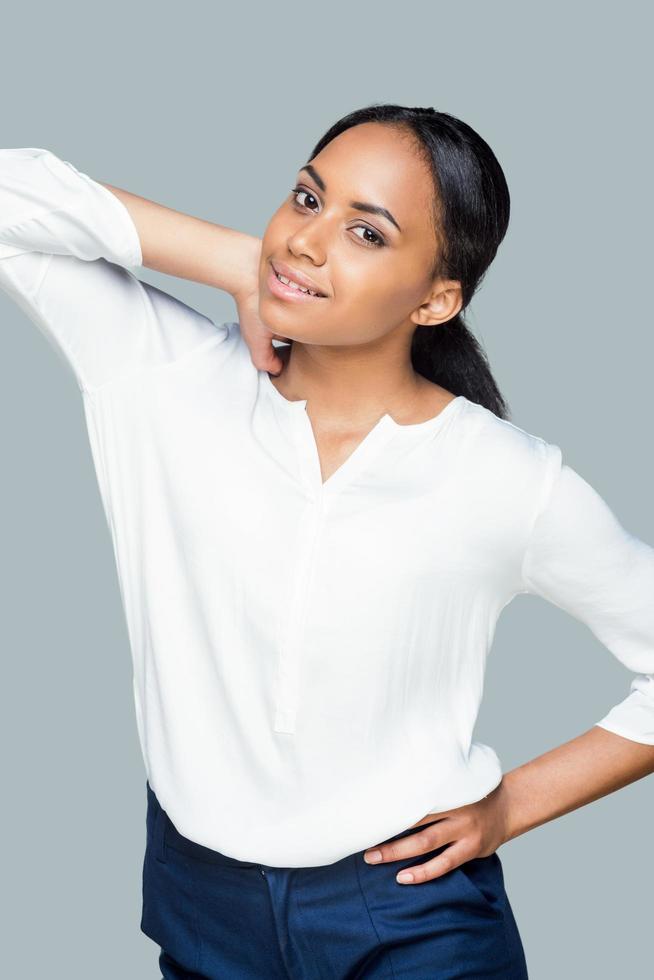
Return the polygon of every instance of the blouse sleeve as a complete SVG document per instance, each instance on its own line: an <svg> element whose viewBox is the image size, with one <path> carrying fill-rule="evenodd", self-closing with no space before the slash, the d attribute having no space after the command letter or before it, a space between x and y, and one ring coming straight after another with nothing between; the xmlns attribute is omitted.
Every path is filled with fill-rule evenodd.
<svg viewBox="0 0 654 980"><path fill-rule="evenodd" d="M145 368L176 359L221 330L208 318L162 290L141 281L128 269L142 265L141 246L136 226L123 202L112 192L45 148L13 148L0 150L0 287L32 320L71 369L81 389L91 391L135 369Z"/></svg>
<svg viewBox="0 0 654 980"><path fill-rule="evenodd" d="M597 725L633 741L654 745L654 548L626 530L600 495L572 468L563 462L560 447L548 443L548 473L541 503L523 557L522 575L524 587L522 591L540 595L584 623L618 660L634 673L628 695L609 710Z"/></svg>

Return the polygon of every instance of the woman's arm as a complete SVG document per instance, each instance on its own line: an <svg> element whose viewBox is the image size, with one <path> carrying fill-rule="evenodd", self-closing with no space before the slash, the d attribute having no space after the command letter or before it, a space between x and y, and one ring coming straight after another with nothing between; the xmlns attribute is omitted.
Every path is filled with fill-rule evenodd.
<svg viewBox="0 0 654 980"><path fill-rule="evenodd" d="M261 243L259 238L181 212L104 182L105 187L117 196L127 208L138 231L143 259L142 265L160 272L191 280L223 290L236 298L249 294L256 287Z"/></svg>
<svg viewBox="0 0 654 980"><path fill-rule="evenodd" d="M397 877L397 881L419 883L438 877L471 858L490 855L506 842L538 826L609 794L654 772L654 745L636 741L596 725L581 735L504 774L500 783L492 792L477 802L439 813L431 812L414 824L416 832L390 844L386 843L367 849L364 856L369 863L403 860L421 855L447 844L446 850L428 861L404 868Z"/></svg>
<svg viewBox="0 0 654 980"><path fill-rule="evenodd" d="M261 239L181 212L109 184L102 184L125 205L138 231L143 259L142 264L157 271L209 285L231 294L237 305L241 332L248 346L253 364L259 369L277 374L282 370L283 364L272 343L273 339L284 340L268 329L259 316L259 270Z"/></svg>
<svg viewBox="0 0 654 980"><path fill-rule="evenodd" d="M35 323L73 371L80 388L88 394L124 376L175 360L206 341L227 337L228 330L162 290L138 279L130 270L143 264L138 233L130 214L115 194L48 149L31 148L0 148L0 289Z"/></svg>
<svg viewBox="0 0 654 980"><path fill-rule="evenodd" d="M627 667L634 671L628 695L612 707L590 730L504 775L501 790L507 804L509 838L654 773L654 548L626 529L596 490L562 460L561 448L551 445L548 501L534 523L522 565L524 591L544 597L586 624L600 641Z"/></svg>
<svg viewBox="0 0 654 980"><path fill-rule="evenodd" d="M510 840L527 831L620 789L648 775L654 774L654 746L629 739L595 725L590 730L520 766L504 774L498 793L503 799L506 818L506 841Z"/></svg>

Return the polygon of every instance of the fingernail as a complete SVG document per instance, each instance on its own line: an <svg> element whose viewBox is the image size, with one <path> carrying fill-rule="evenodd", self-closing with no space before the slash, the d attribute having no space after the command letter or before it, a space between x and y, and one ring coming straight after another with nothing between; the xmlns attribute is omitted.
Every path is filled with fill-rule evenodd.
<svg viewBox="0 0 654 980"><path fill-rule="evenodd" d="M396 880L401 883L412 882L414 878L413 874L405 871L400 873L396 876Z"/></svg>
<svg viewBox="0 0 654 980"><path fill-rule="evenodd" d="M367 863L379 863L382 859L382 853L378 850L374 850L369 852L364 853L364 858Z"/></svg>

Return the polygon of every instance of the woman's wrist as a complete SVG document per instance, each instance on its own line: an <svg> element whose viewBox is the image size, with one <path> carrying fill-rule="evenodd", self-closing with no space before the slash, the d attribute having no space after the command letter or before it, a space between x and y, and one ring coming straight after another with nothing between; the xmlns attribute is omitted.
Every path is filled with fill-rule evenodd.
<svg viewBox="0 0 654 980"><path fill-rule="evenodd" d="M233 288L228 290L238 304L258 303L259 287L259 269L262 243L260 238L239 233L241 237L235 241L238 252L238 259L237 266L233 274Z"/></svg>

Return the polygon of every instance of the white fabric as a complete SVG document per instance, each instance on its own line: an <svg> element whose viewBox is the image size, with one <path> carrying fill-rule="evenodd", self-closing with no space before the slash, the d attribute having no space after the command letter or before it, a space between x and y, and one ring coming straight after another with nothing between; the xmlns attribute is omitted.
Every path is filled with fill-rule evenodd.
<svg viewBox="0 0 654 980"><path fill-rule="evenodd" d="M218 324L127 271L143 263L138 234L126 207L107 189L44 148L0 149L0 284L60 352L80 386L97 477L113 544L133 657L136 718L148 780L179 832L236 859L283 866L324 865L393 835L426 815L482 799L502 780L501 764L492 747L471 740L498 614L519 592L537 593L581 620L634 675L628 696L596 724L630 739L654 745L654 549L626 531L596 491L562 460L561 450L460 395L430 421L403 427L385 414L346 462L323 484L306 401L286 401L265 372L255 370L236 322Z"/></svg>

